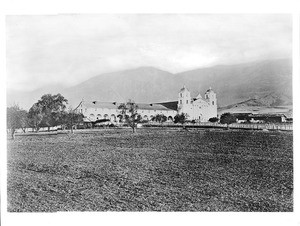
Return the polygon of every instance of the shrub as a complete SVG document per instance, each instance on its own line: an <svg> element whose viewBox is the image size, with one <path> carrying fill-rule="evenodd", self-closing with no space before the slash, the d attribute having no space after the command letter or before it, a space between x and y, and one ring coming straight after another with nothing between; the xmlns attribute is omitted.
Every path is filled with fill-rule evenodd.
<svg viewBox="0 0 300 226"><path fill-rule="evenodd" d="M221 115L220 119L220 123L224 124L228 124L235 123L236 121L236 117L230 113L225 113Z"/></svg>
<svg viewBox="0 0 300 226"><path fill-rule="evenodd" d="M220 120L216 117L213 117L209 119L209 123L210 122L214 123L219 121Z"/></svg>

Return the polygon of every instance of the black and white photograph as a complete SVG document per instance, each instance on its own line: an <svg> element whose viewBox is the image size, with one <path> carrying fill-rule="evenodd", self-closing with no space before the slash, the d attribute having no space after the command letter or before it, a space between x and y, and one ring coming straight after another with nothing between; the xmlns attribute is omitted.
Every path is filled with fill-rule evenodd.
<svg viewBox="0 0 300 226"><path fill-rule="evenodd" d="M293 83L293 14L186 14L182 13L166 14L120 14L102 14L5 15L6 34L6 97L7 213L128 212L294 212Z"/></svg>

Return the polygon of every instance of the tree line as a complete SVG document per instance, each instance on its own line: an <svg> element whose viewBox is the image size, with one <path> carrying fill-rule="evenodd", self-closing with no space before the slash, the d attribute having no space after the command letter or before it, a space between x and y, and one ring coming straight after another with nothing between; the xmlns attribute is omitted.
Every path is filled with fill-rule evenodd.
<svg viewBox="0 0 300 226"><path fill-rule="evenodd" d="M31 107L28 112L22 109L17 105L11 107L7 107L7 128L13 139L16 130L21 128L25 132L25 128L31 128L35 131L38 132L41 127L48 127L49 132L51 127L60 126L64 129L69 128L73 134L73 126L83 121L84 116L76 111L79 105L74 109L70 108L67 111L66 107L69 101L60 94L53 95L49 94L45 94L35 103ZM138 112L138 106L134 101L130 100L128 102L120 104L118 108L122 116L123 121L135 132L137 125L143 121L142 116ZM230 113L225 113L220 118L220 123L228 125L235 122L236 118ZM175 115L174 119L174 123L182 124L183 128L186 122L188 122L188 115L184 113ZM167 121L167 116L160 114L156 114L151 120L162 124ZM208 120L215 123L219 121L219 118L213 117Z"/></svg>
<svg viewBox="0 0 300 226"><path fill-rule="evenodd" d="M69 101L60 94L53 95L49 94L45 94L35 103L31 107L28 112L22 109L17 105L11 107L7 107L7 128L10 133L12 138L14 138L15 131L21 128L25 132L25 128L31 128L35 131L38 132L41 127L48 127L48 131L50 131L50 128L60 125L64 128L70 128L73 133L73 126L82 121L83 119L83 115L76 112L75 109L69 108L67 111L66 106Z"/></svg>

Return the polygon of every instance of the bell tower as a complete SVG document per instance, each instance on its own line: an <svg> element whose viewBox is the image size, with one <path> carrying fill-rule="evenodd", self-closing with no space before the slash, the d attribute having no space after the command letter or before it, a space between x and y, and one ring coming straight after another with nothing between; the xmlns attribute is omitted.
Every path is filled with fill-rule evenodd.
<svg viewBox="0 0 300 226"><path fill-rule="evenodd" d="M178 99L178 104L177 109L178 107L178 113L187 113L191 106L191 95L189 90L184 86L183 87L179 92Z"/></svg>
<svg viewBox="0 0 300 226"><path fill-rule="evenodd" d="M211 106L217 105L217 101L216 94L212 89L211 87L206 91L205 96L205 98Z"/></svg>
<svg viewBox="0 0 300 226"><path fill-rule="evenodd" d="M217 117L217 99L216 94L212 89L211 87L206 91L205 96L205 100L208 102L209 106L210 111L209 109L209 111L211 115L211 117Z"/></svg>

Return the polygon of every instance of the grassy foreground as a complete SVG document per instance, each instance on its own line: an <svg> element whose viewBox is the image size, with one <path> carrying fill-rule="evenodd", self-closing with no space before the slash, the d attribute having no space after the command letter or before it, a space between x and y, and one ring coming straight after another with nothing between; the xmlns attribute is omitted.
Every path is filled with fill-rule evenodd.
<svg viewBox="0 0 300 226"><path fill-rule="evenodd" d="M284 132L201 130L194 130L186 131L171 129L138 129L136 134L132 134L129 129L110 129L99 131L88 131L84 133L42 136L24 136L18 137L13 141L8 139L8 211L17 212L66 211L293 211L293 151L292 146L293 140L292 133Z"/></svg>

